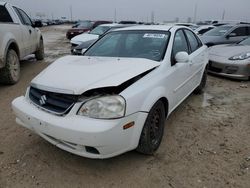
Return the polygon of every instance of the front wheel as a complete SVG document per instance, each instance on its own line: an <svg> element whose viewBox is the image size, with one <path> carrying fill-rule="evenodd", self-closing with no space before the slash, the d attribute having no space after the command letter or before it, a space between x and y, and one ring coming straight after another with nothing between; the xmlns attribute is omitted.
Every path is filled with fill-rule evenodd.
<svg viewBox="0 0 250 188"><path fill-rule="evenodd" d="M140 137L139 144L136 150L141 153L146 154L153 154L158 148L161 142L164 130L165 118L165 109L164 105L162 101L158 101L152 108L149 113L145 123Z"/></svg>
<svg viewBox="0 0 250 188"><path fill-rule="evenodd" d="M20 64L19 59L17 53L13 50L11 49L7 51L6 59L6 63L4 68L0 69L0 82L4 84L13 84L17 83L20 77Z"/></svg>

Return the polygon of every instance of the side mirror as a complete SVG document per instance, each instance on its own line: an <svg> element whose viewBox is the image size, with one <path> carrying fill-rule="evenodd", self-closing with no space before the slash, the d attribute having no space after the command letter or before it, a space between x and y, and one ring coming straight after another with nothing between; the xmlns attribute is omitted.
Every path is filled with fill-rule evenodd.
<svg viewBox="0 0 250 188"><path fill-rule="evenodd" d="M32 23L32 27L36 28L37 27L42 27L43 26L41 21L33 21Z"/></svg>
<svg viewBox="0 0 250 188"><path fill-rule="evenodd" d="M226 38L235 37L237 36L236 33L231 33L227 35Z"/></svg>
<svg viewBox="0 0 250 188"><path fill-rule="evenodd" d="M175 57L176 62L179 63L185 63L189 62L190 58L189 60L189 56L187 52L178 52Z"/></svg>

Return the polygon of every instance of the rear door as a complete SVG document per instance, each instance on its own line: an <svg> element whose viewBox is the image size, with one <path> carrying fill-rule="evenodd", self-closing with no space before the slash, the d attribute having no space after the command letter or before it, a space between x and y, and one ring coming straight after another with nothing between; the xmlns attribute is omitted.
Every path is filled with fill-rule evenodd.
<svg viewBox="0 0 250 188"><path fill-rule="evenodd" d="M16 8L14 8L20 19L23 25L21 26L24 34L24 36L25 42L24 40L26 55L28 55L32 53L36 50L37 46L37 40L36 35L37 37L37 31L32 26L32 22L25 12L24 11L20 9L15 7Z"/></svg>
<svg viewBox="0 0 250 188"><path fill-rule="evenodd" d="M205 62L204 62L206 57L206 53L201 42L198 38L192 31L185 29L184 31L188 42L189 44L189 53L190 59L189 66L191 73L188 78L189 85L191 89L195 89L200 82L203 72Z"/></svg>

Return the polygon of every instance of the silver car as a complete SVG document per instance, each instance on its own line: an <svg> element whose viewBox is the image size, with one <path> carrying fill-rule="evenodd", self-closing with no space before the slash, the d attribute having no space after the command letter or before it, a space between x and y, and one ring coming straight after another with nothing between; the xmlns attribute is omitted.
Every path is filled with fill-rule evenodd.
<svg viewBox="0 0 250 188"><path fill-rule="evenodd" d="M250 37L236 44L220 45L212 47L209 50L209 59L208 72L226 77L231 78L242 80L246 80L250 79Z"/></svg>
<svg viewBox="0 0 250 188"><path fill-rule="evenodd" d="M236 24L234 25L225 25L217 27L205 33L200 37L203 43L207 45L208 47L221 44L229 44L238 42L250 36L250 24Z"/></svg>

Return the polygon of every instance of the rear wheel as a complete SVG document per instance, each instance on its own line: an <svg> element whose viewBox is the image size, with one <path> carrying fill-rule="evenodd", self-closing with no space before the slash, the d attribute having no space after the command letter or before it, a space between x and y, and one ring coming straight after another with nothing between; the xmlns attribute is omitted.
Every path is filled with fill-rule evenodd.
<svg viewBox="0 0 250 188"><path fill-rule="evenodd" d="M161 142L164 130L165 116L165 109L164 105L162 101L158 101L152 108L149 113L145 123L140 137L139 144L136 150L141 153L146 154L153 154L158 148Z"/></svg>
<svg viewBox="0 0 250 188"><path fill-rule="evenodd" d="M43 60L44 58L44 46L43 41L44 40L40 39L39 46L38 50L35 52L35 56L37 60Z"/></svg>
<svg viewBox="0 0 250 188"><path fill-rule="evenodd" d="M194 94L202 94L206 85L207 77L207 70L205 70L203 74L202 79L199 86L194 90Z"/></svg>
<svg viewBox="0 0 250 188"><path fill-rule="evenodd" d="M5 60L6 58L6 63L4 68L0 69L0 82L4 84L13 84L17 83L20 77L20 64L19 59L17 54L14 50L10 49L7 53Z"/></svg>

